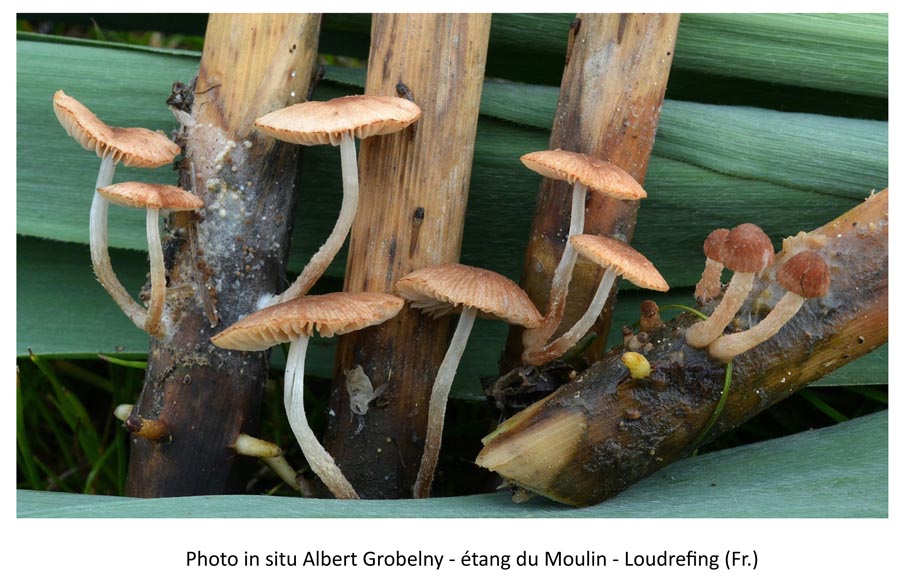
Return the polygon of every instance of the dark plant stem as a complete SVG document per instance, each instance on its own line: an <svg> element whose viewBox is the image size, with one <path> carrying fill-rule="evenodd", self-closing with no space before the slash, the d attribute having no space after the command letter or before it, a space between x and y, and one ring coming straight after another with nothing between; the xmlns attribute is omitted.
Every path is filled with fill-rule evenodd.
<svg viewBox="0 0 900 587"><path fill-rule="evenodd" d="M193 296L166 300L171 338L151 341L144 389L134 409L133 417L165 422L168 435L165 442L133 437L127 487L128 495L150 497L243 492L253 459L237 457L230 447L241 432L255 434L268 363L268 354L224 351L210 344L209 337L253 310L260 295L282 289L293 215L298 149L259 136L251 126L256 117L304 98L315 62L319 25L318 15L211 15L191 110L182 134L184 158L181 164L181 185L204 199L205 207L199 215L177 214L172 218L172 237L166 248L168 286L174 291L193 289Z"/></svg>

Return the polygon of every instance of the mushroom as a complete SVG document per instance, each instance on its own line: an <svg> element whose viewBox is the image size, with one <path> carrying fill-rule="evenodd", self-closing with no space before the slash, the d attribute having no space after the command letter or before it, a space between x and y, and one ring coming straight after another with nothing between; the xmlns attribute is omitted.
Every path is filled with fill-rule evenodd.
<svg viewBox="0 0 900 587"><path fill-rule="evenodd" d="M239 455L258 458L271 468L288 486L297 491L301 491L301 487L297 479L297 473L284 457L281 448L274 443L241 433L230 447Z"/></svg>
<svg viewBox="0 0 900 587"><path fill-rule="evenodd" d="M150 263L151 293L148 308L145 312L145 321L141 327L153 336L160 337L165 335L165 328L162 321L166 287L166 274L159 228L159 209L167 209L173 211L188 211L203 207L203 201L192 193L175 186L137 182L125 182L97 188L97 192L108 201L123 206L146 209L146 223L147 239Z"/></svg>
<svg viewBox="0 0 900 587"><path fill-rule="evenodd" d="M523 332L523 345L526 350L538 348L546 344L559 327L562 320L569 286L576 258L576 254L571 245L571 237L583 233L587 191L621 200L632 200L646 198L646 192L634 178L622 169L608 162L583 154L556 149L530 153L519 158L526 167L548 178L565 181L573 185L568 239L552 280L545 314L541 326Z"/></svg>
<svg viewBox="0 0 900 587"><path fill-rule="evenodd" d="M492 271L449 262L415 271L398 280L395 286L397 292L411 302L411 306L436 317L457 311L461 312L457 326L433 384L429 406L427 430L424 451L413 492L414 497L420 498L429 496L441 443L445 412L451 386L476 315L499 320L533 329L540 323L541 316L525 292L509 279Z"/></svg>
<svg viewBox="0 0 900 587"><path fill-rule="evenodd" d="M98 280L133 323L141 329L145 327L147 312L124 288L113 271L108 251L108 233L107 228L108 202L96 191L112 183L116 165L121 161L125 166L154 168L171 163L181 151L179 146L161 134L142 128L109 127L79 102L58 89L53 98L53 107L60 124L83 148L95 152L101 159L90 215L90 248L93 267Z"/></svg>
<svg viewBox="0 0 900 587"><path fill-rule="evenodd" d="M561 356L588 332L601 313L617 276L621 275L639 287L664 292L668 290L669 286L650 261L626 243L598 235L577 235L569 239L574 249L592 262L605 268L604 274L597 288L595 295L585 313L568 331L551 343L537 349L527 349L523 352L522 359L525 364L542 365Z"/></svg>
<svg viewBox="0 0 900 587"><path fill-rule="evenodd" d="M641 331L645 333L648 333L662 326L663 323L660 317L658 304L651 300L645 300L640 307L640 314L641 314L639 322Z"/></svg>
<svg viewBox="0 0 900 587"><path fill-rule="evenodd" d="M751 291L755 274L770 266L774 260L774 250L770 239L757 225L746 223L733 228L723 240L720 251L723 265L734 272L733 276L719 304L707 320L695 323L685 333L685 339L688 345L695 348L703 348L709 345L724 332L725 328L734 317Z"/></svg>
<svg viewBox="0 0 900 587"><path fill-rule="evenodd" d="M777 282L787 291L764 319L750 329L740 332L721 336L710 345L708 350L711 357L722 362L728 362L738 355L773 337L799 310L806 299L823 297L827 293L830 283L830 272L827 264L821 256L815 252L807 250L796 254L786 261L778 270L776 274Z"/></svg>
<svg viewBox="0 0 900 587"><path fill-rule="evenodd" d="M358 499L358 495L332 458L315 437L306 419L303 398L303 374L309 338L316 331L325 337L343 334L385 322L397 314L405 302L395 295L380 293L355 293L338 292L317 296L308 296L271 306L245 317L228 328L212 337L212 343L221 348L246 351L261 351L280 343L290 342L286 366L284 388L284 403L291 428L311 469L336 497Z"/></svg>
<svg viewBox="0 0 900 587"><path fill-rule="evenodd" d="M721 277L724 266L722 262L721 247L729 232L728 229L720 228L711 232L705 240L703 248L706 259L705 268L695 289L695 298L701 303L706 303L719 296L722 288Z"/></svg>
<svg viewBox="0 0 900 587"><path fill-rule="evenodd" d="M277 296L264 295L257 304L260 308L304 295L308 292L325 271L339 251L349 232L356 213L359 195L359 177L356 156L355 138L364 139L368 137L398 132L419 119L422 111L416 104L403 98L378 96L346 96L323 102L302 102L265 115L255 121L256 128L265 135L287 142L309 146L329 144L340 147L343 185L343 199L338 219L330 235L289 288Z"/></svg>

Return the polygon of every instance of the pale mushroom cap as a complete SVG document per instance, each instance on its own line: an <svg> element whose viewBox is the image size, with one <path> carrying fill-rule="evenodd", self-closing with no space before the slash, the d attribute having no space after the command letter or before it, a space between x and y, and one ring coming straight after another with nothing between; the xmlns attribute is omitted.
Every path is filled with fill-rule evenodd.
<svg viewBox="0 0 900 587"><path fill-rule="evenodd" d="M96 189L102 196L111 202L119 205L138 208L153 208L183 211L202 208L204 204L200 198L193 194L176 186L138 182L123 182Z"/></svg>
<svg viewBox="0 0 900 587"><path fill-rule="evenodd" d="M704 242L703 250L706 257L720 263L723 262L722 247L726 238L730 231L724 228L719 228L710 233Z"/></svg>
<svg viewBox="0 0 900 587"><path fill-rule="evenodd" d="M525 292L511 280L492 271L454 263L449 263L429 267L415 271L398 280L395 286L396 291L411 302L412 306L437 315L461 310L465 307L477 308L482 316L530 328L540 325L542 317Z"/></svg>
<svg viewBox="0 0 900 587"><path fill-rule="evenodd" d="M761 228L754 224L746 223L735 227L728 232L721 245L722 263L729 269L736 272L757 273L770 266L774 261L774 249L770 239Z"/></svg>
<svg viewBox="0 0 900 587"><path fill-rule="evenodd" d="M233 350L260 351L279 343L290 342L302 335L311 336L317 331L323 338L343 334L385 322L396 315L404 305L404 299L393 295L382 293L357 293L337 292L316 296L305 296L274 305L249 315L211 338L212 342L219 347Z"/></svg>
<svg viewBox="0 0 900 587"><path fill-rule="evenodd" d="M347 132L360 139L400 131L420 118L421 110L416 104L403 98L394 97L357 95L336 98L328 101L302 102L262 116L255 121L256 128L264 134L286 142L305 145L339 145L343 134Z"/></svg>
<svg viewBox="0 0 900 587"><path fill-rule="evenodd" d="M616 199L629 200L641 199L647 196L646 191L632 176L622 169L608 162L583 154L556 149L530 153L520 157L521 162L530 169L546 177L565 181L572 185L576 180L585 185L591 190Z"/></svg>
<svg viewBox="0 0 900 587"><path fill-rule="evenodd" d="M570 238L573 246L577 251L593 262L613 271L639 287L663 292L668 291L669 287L666 281L649 260L626 243L613 239L597 235L583 235L574 236Z"/></svg>
<svg viewBox="0 0 900 587"><path fill-rule="evenodd" d="M776 279L785 290L808 299L822 297L827 293L830 285L830 272L827 264L821 256L813 251L803 251L791 257L777 270Z"/></svg>
<svg viewBox="0 0 900 587"><path fill-rule="evenodd" d="M162 134L143 128L128 128L114 127L107 125L77 100L58 90L53 96L53 107L59 121L68 134L76 140L85 150L93 151L101 158L111 156L116 163L122 162L125 166L149 168L156 168L172 162L181 151L179 146Z"/></svg>

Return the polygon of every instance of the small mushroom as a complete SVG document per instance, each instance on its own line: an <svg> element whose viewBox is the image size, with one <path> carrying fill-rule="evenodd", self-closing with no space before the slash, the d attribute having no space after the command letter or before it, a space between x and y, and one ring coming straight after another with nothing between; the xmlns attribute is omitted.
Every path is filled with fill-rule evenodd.
<svg viewBox="0 0 900 587"><path fill-rule="evenodd" d="M143 128L124 128L108 126L77 100L58 90L53 97L54 112L63 128L86 150L93 151L102 159L97 179L90 214L90 246L92 262L97 279L132 322L144 330L147 312L124 288L113 271L108 251L108 233L107 228L108 202L99 195L98 189L111 185L117 163L122 162L125 166L154 168L171 163L180 152L180 147L163 135Z"/></svg>
<svg viewBox="0 0 900 587"><path fill-rule="evenodd" d="M339 292L316 296L307 296L269 307L249 315L213 337L212 342L221 348L246 351L261 351L280 343L290 342L290 346L286 365L284 389L284 403L291 428L311 469L337 498L358 499L358 495L332 458L315 437L306 419L303 398L303 374L309 338L317 331L321 336L328 337L348 333L385 322L397 314L404 304L403 299L389 294L377 293L354 293Z"/></svg>
<svg viewBox="0 0 900 587"><path fill-rule="evenodd" d="M694 297L701 303L706 303L719 296L722 288L721 275L724 268L721 252L722 245L729 232L728 229L720 228L711 232L705 240L703 249L706 257L706 262L704 270L696 287Z"/></svg>
<svg viewBox="0 0 900 587"><path fill-rule="evenodd" d="M556 149L529 153L520 158L523 164L533 171L551 179L560 180L573 184L568 240L554 274L548 296L547 308L541 326L523 332L523 345L526 350L538 348L546 344L559 327L562 320L569 286L577 255L571 245L571 237L583 234L587 189L595 194L621 200L634 200L646 197L646 192L636 180L624 170L608 162L583 154Z"/></svg>
<svg viewBox="0 0 900 587"><path fill-rule="evenodd" d="M429 496L441 443L445 412L451 386L476 315L532 328L540 324L541 316L525 292L509 279L491 271L453 263L449 263L425 268L411 273L398 280L395 286L397 292L411 302L411 306L434 316L440 316L453 312L460 312L460 317L450 344L433 383L429 407L427 430L424 451L413 492L414 497L423 498Z"/></svg>
<svg viewBox="0 0 900 587"><path fill-rule="evenodd" d="M166 287L166 277L161 238L159 230L159 210L185 211L203 208L203 200L191 193L175 186L137 182L125 182L97 188L98 193L108 201L123 206L146 209L146 225L148 248L150 260L151 292L148 308L145 312L145 321L141 327L154 337L162 337L166 334L162 320Z"/></svg>
<svg viewBox="0 0 900 587"><path fill-rule="evenodd" d="M757 225L747 223L733 228L724 239L721 248L722 263L734 273L729 285L718 306L706 320L695 323L685 333L685 339L688 345L695 348L705 348L721 335L729 323L737 313L751 291L755 274L770 266L774 260L774 250L770 239Z"/></svg>
<svg viewBox="0 0 900 587"><path fill-rule="evenodd" d="M303 102L265 115L255 120L255 126L261 133L286 142L310 146L328 144L340 147L343 184L343 199L338 219L330 235L289 288L277 296L263 296L257 304L260 308L292 299L306 294L326 270L340 249L349 232L357 210L359 194L359 176L356 155L355 139L398 132L419 119L422 111L416 104L403 98L378 96L346 96L323 102Z"/></svg>
<svg viewBox="0 0 900 587"><path fill-rule="evenodd" d="M640 287L657 291L668 291L669 287L665 280L648 259L624 242L596 235L578 235L570 239L575 250L594 263L602 266L606 269L594 296L584 315L564 334L548 345L537 349L526 349L522 354L523 363L533 365L542 365L561 356L587 333L600 315L617 276L622 276Z"/></svg>
<svg viewBox="0 0 900 587"><path fill-rule="evenodd" d="M259 458L268 466L290 487L300 492L301 488L297 478L297 473L284 457L281 448L274 443L241 433L231 446L235 453L244 456Z"/></svg>
<svg viewBox="0 0 900 587"><path fill-rule="evenodd" d="M722 362L729 362L736 356L752 348L774 336L800 309L806 299L823 297L827 293L830 283L830 272L827 264L820 255L812 251L803 251L791 257L777 270L776 277L779 284L787 291L764 319L750 329L737 333L724 335L715 340L708 348L711 357Z"/></svg>
<svg viewBox="0 0 900 587"><path fill-rule="evenodd" d="M653 300L645 300L640 307L640 328L643 333L648 333L662 326L662 321L659 314L659 307Z"/></svg>

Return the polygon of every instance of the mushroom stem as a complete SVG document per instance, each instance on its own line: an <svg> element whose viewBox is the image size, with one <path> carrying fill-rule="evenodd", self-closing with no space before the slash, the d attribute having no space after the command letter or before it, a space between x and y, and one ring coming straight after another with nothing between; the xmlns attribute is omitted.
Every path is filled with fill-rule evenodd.
<svg viewBox="0 0 900 587"><path fill-rule="evenodd" d="M146 321L147 312L124 288L113 271L108 251L108 201L100 195L97 189L105 187L111 184L114 176L116 163L112 156L107 156L102 159L96 183L90 214L90 248L93 267L97 279L130 320L139 328L143 329Z"/></svg>
<svg viewBox="0 0 900 587"><path fill-rule="evenodd" d="M721 292L721 275L724 268L724 264L707 257L704 270L696 287L694 296L700 303L705 303L717 297Z"/></svg>
<svg viewBox="0 0 900 587"><path fill-rule="evenodd" d="M695 323L685 332L685 339L688 345L694 348L705 348L721 335L729 323L734 317L751 291L755 274L750 272L735 272L721 301L714 311L707 320Z"/></svg>
<svg viewBox="0 0 900 587"><path fill-rule="evenodd" d="M291 488L300 493L301 487L297 479L297 473L282 454L275 457L261 457L261 460L281 479Z"/></svg>
<svg viewBox="0 0 900 587"><path fill-rule="evenodd" d="M291 342L286 365L284 389L284 403L291 428L311 469L338 499L358 499L359 497L330 455L316 438L308 424L304 409L303 392L303 376L309 337L302 334Z"/></svg>
<svg viewBox="0 0 900 587"><path fill-rule="evenodd" d="M260 302L261 307L287 301L305 295L319 279L336 256L350 231L357 209L359 197L359 175L356 154L355 140L351 132L343 132L340 145L343 187L343 199L338 219L331 233L325 242L310 260L293 284L286 290L266 303L264 297Z"/></svg>
<svg viewBox="0 0 900 587"><path fill-rule="evenodd" d="M568 290L577 257L577 253L571 243L571 237L583 233L584 228L585 206L587 189L584 183L575 181L573 190L568 238L561 258L554 274L548 298L548 306L541 325L533 329L526 329L523 333L523 345L526 350L539 348L547 343L551 337L559 327L563 317Z"/></svg>
<svg viewBox="0 0 900 587"><path fill-rule="evenodd" d="M593 298L584 315L564 334L551 343L541 348L530 351L526 350L523 354L523 360L526 364L537 365L542 365L561 356L588 332L602 312L617 275L613 270L606 268Z"/></svg>
<svg viewBox="0 0 900 587"><path fill-rule="evenodd" d="M259 458L268 466L289 486L293 489L299 491L300 486L297 480L297 474L284 457L280 447L273 443L241 433L238 437L232 447L237 454Z"/></svg>
<svg viewBox="0 0 900 587"><path fill-rule="evenodd" d="M424 450L413 491L414 498L428 498L430 491L436 467L441 444L444 421L449 393L478 310L472 307L464 307L448 349L440 366L433 385L429 402L428 422Z"/></svg>
<svg viewBox="0 0 900 587"><path fill-rule="evenodd" d="M722 362L729 362L736 356L754 347L764 341L772 337L798 312L804 301L802 296L787 291L767 316L752 328L738 333L723 335L710 344L708 351L712 358Z"/></svg>
<svg viewBox="0 0 900 587"><path fill-rule="evenodd" d="M150 262L150 270L151 292L144 329L152 336L161 337L165 336L165 328L161 321L165 302L166 280L166 274L158 222L159 208L147 208L146 226L148 247Z"/></svg>

